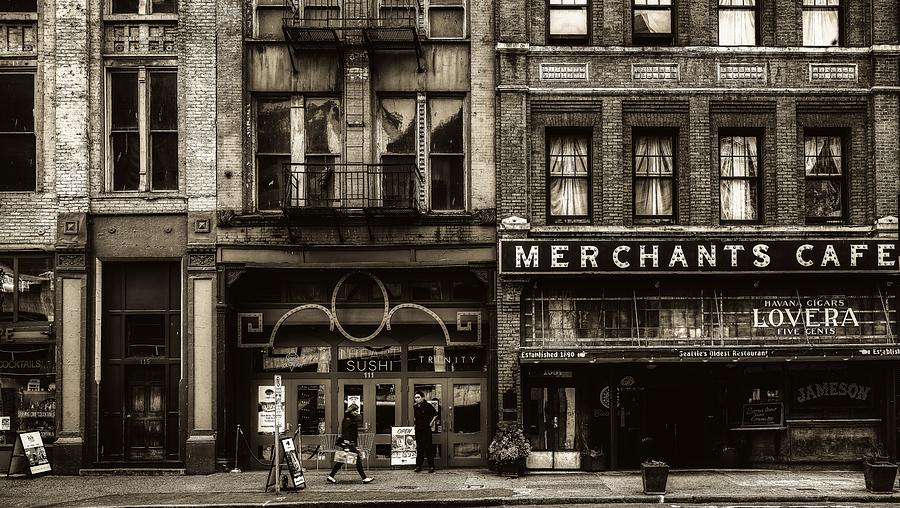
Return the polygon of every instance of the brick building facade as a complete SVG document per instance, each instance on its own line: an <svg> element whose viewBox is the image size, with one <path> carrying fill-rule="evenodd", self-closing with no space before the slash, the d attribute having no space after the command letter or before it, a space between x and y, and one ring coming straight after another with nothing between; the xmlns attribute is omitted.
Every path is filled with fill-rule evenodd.
<svg viewBox="0 0 900 508"><path fill-rule="evenodd" d="M896 370L878 354L896 355L895 253L872 265L850 264L847 249L895 252L898 179L897 7L878 2L650 1L576 1L498 0L497 167L499 234L498 330L500 418L521 421L533 447L530 468L628 468L651 456L681 467L745 463L850 461L874 444L896 447ZM849 311L858 319L840 326L815 314ZM765 321L767 315L798 316L798 307L812 316L811 321ZM832 382L839 389L812 398L803 390ZM829 243L846 251L825 262ZM854 384L866 400L849 397L845 387ZM808 250L820 256L814 264L804 257Z"/></svg>

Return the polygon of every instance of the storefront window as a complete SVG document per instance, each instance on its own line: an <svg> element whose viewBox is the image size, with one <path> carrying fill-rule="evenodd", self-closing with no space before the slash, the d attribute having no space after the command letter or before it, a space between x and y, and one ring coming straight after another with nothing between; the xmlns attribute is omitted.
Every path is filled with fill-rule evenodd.
<svg viewBox="0 0 900 508"><path fill-rule="evenodd" d="M408 370L415 372L475 372L484 370L484 348L476 347L444 346L416 346L410 345L408 352Z"/></svg>
<svg viewBox="0 0 900 508"><path fill-rule="evenodd" d="M316 436L326 433L326 393L325 386L321 384L302 384L297 386L297 414L298 430L302 436ZM301 454L305 457L311 456L319 446L317 440L301 438Z"/></svg>
<svg viewBox="0 0 900 508"><path fill-rule="evenodd" d="M296 347L277 347L263 354L263 371L280 371L287 370L293 372L313 372L326 373L331 371L331 346L300 346Z"/></svg>
<svg viewBox="0 0 900 508"><path fill-rule="evenodd" d="M40 431L44 443L54 442L55 438L56 404L55 355L54 346L18 346L8 345L0 348L0 445L14 443L18 432Z"/></svg>
<svg viewBox="0 0 900 508"><path fill-rule="evenodd" d="M789 370L791 418L837 419L876 418L880 412L875 409L881 407L881 391L871 369L864 366L837 366L833 365L802 365L794 366Z"/></svg>
<svg viewBox="0 0 900 508"><path fill-rule="evenodd" d="M401 346L381 346L359 347L355 346L338 348L338 372L401 372Z"/></svg>
<svg viewBox="0 0 900 508"><path fill-rule="evenodd" d="M0 258L0 322L33 322L52 321L54 317L53 312L53 286L54 274L50 267L50 258L42 256L9 256Z"/></svg>
<svg viewBox="0 0 900 508"><path fill-rule="evenodd" d="M767 289L734 286L687 289L657 289L617 292L613 289L578 292L561 288L538 288L523 304L523 337L525 346L544 347L607 345L646 345L646 339L658 339L661 345L693 345L700 339L716 339L719 345L776 344L812 344L816 345L866 343L893 344L897 334L895 296L890 288L842 290L831 287L816 288L808 284L801 288L780 287Z"/></svg>

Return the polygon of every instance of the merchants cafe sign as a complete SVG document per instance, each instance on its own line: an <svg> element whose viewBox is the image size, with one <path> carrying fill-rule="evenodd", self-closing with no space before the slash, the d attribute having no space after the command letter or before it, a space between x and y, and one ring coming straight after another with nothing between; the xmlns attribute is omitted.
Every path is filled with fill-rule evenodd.
<svg viewBox="0 0 900 508"><path fill-rule="evenodd" d="M500 240L500 273L510 275L529 275L546 274L703 272L720 273L809 272L826 271L831 272L898 271L897 242L893 240L829 240L679 241L663 240L659 241L559 240L527 239L527 240Z"/></svg>

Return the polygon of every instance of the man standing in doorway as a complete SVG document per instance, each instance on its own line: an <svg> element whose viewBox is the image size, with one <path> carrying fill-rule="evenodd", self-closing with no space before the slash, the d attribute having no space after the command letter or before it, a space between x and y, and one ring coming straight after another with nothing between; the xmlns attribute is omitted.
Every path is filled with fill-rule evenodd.
<svg viewBox="0 0 900 508"><path fill-rule="evenodd" d="M434 461L435 452L432 440L432 426L438 417L438 413L430 402L426 401L423 391L416 391L414 395L414 419L416 446L416 465L415 472L420 472L426 460L429 466L429 472L433 474L435 470Z"/></svg>

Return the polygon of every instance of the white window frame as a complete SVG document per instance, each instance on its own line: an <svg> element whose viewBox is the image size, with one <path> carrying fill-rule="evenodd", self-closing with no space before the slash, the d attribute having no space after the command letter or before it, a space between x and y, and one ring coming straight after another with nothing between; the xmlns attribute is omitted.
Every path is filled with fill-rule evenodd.
<svg viewBox="0 0 900 508"><path fill-rule="evenodd" d="M425 194L429 212L440 214L458 214L468 211L470 202L469 189L469 175L470 171L469 160L471 148L469 128L470 107L468 94L464 96L448 94L427 94L425 98L425 135L424 156L426 162L425 181ZM463 162L462 169L463 173L462 192L463 201L461 209L434 209L432 205L431 186L431 146L430 101L437 99L458 99L462 101L463 131Z"/></svg>

